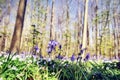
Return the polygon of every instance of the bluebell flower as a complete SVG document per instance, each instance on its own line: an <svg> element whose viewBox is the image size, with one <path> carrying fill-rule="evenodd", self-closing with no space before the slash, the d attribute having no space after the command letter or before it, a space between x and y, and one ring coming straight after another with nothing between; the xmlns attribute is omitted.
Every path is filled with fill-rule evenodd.
<svg viewBox="0 0 120 80"><path fill-rule="evenodd" d="M50 49L51 48L52 51L55 47L54 45L51 45Z"/></svg>
<svg viewBox="0 0 120 80"><path fill-rule="evenodd" d="M59 49L63 48L61 47L63 46L59 45Z"/></svg>
<svg viewBox="0 0 120 80"><path fill-rule="evenodd" d="M57 57L56 55L56 58L61 59L63 59L63 55L62 57L59 53Z"/></svg>
<svg viewBox="0 0 120 80"><path fill-rule="evenodd" d="M82 44L81 43L79 48L81 49L82 48Z"/></svg>
<svg viewBox="0 0 120 80"><path fill-rule="evenodd" d="M74 53L71 57L71 61L75 61L75 56Z"/></svg>
<svg viewBox="0 0 120 80"><path fill-rule="evenodd" d="M90 54L89 53L86 55L86 59L89 59L90 58Z"/></svg>
<svg viewBox="0 0 120 80"><path fill-rule="evenodd" d="M83 50L80 50L80 51L79 55L83 54Z"/></svg>
<svg viewBox="0 0 120 80"><path fill-rule="evenodd" d="M40 53L40 58L44 58L43 57Z"/></svg>
<svg viewBox="0 0 120 80"><path fill-rule="evenodd" d="M84 59L84 61L86 61L90 58L90 54L88 53Z"/></svg>
<svg viewBox="0 0 120 80"><path fill-rule="evenodd" d="M37 45L33 48L37 51L39 49Z"/></svg>
<svg viewBox="0 0 120 80"><path fill-rule="evenodd" d="M50 53L54 50L55 50L55 48L58 44L58 42L54 40L50 40L48 44L48 48L47 52Z"/></svg>
<svg viewBox="0 0 120 80"><path fill-rule="evenodd" d="M81 48L79 55L83 54L84 51L88 49L86 48L82 49Z"/></svg>
<svg viewBox="0 0 120 80"><path fill-rule="evenodd" d="M49 47L47 51L48 53L48 54L52 52L52 49L50 48Z"/></svg>
<svg viewBox="0 0 120 80"><path fill-rule="evenodd" d="M52 47L56 47L58 44L58 42L54 40L53 40L51 44L52 45L54 46Z"/></svg>

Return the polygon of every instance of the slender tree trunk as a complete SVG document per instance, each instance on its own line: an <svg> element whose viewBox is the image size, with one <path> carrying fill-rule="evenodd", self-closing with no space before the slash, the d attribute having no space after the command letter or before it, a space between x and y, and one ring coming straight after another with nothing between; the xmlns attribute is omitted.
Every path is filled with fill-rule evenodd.
<svg viewBox="0 0 120 80"><path fill-rule="evenodd" d="M12 52L19 52L20 51L21 37L23 28L24 20L25 12L26 8L27 0L20 0L19 4L18 9L16 20L14 31L11 43L9 51Z"/></svg>
<svg viewBox="0 0 120 80"><path fill-rule="evenodd" d="M96 60L98 57L97 44L98 44L97 39L98 30L97 25L97 12L98 8L97 4L97 0L95 0L96 4L95 9L95 18L96 16L95 25L95 39L96 37L95 42L95 48Z"/></svg>
<svg viewBox="0 0 120 80"><path fill-rule="evenodd" d="M52 10L51 14L51 18L50 31L50 40L54 40L55 39L54 26L54 4L55 0L52 0L52 7L51 11Z"/></svg>
<svg viewBox="0 0 120 80"><path fill-rule="evenodd" d="M120 18L118 17L116 21L117 21L118 25L117 24L118 28L118 30L117 28L118 32L118 57L120 60Z"/></svg>
<svg viewBox="0 0 120 80"><path fill-rule="evenodd" d="M4 51L6 47L6 43L7 33L7 28L9 23L10 11L10 1L8 1L7 14L4 20L4 31L2 40L1 44L0 48L1 46L1 50L0 51Z"/></svg>
<svg viewBox="0 0 120 80"><path fill-rule="evenodd" d="M107 5L106 6L107 10L106 8L106 19L104 28L106 29L108 24L109 24L109 20L110 12L110 0L106 1ZM107 46L106 48L107 44L107 39L105 37L105 43L104 48L105 46L104 50L105 52L104 53L104 57L106 57L107 51Z"/></svg>
<svg viewBox="0 0 120 80"><path fill-rule="evenodd" d="M42 39L41 43L40 47L41 46L40 52L41 50L40 55L45 55L43 54L44 52L44 45L43 47L44 43L44 40ZM46 23L47 19L48 10L49 10L48 4L48 0L47 1L47 5L46 10L47 12L45 14L44 23ZM41 35L46 36L44 34L45 30L45 26L43 26L43 31L42 29L43 33L42 31L43 34Z"/></svg>
<svg viewBox="0 0 120 80"><path fill-rule="evenodd" d="M80 36L81 24L81 19L80 6L80 0L78 0L78 20L77 31L76 29L77 33L77 55L80 51Z"/></svg>
<svg viewBox="0 0 120 80"><path fill-rule="evenodd" d="M119 48L118 36L118 32L116 22L115 17L114 19L114 41L115 51L114 55L115 53L115 58L119 57L118 56L118 48L119 50L118 46Z"/></svg>
<svg viewBox="0 0 120 80"><path fill-rule="evenodd" d="M7 37L6 28L7 24L5 27L4 25L4 32L1 45L1 51L4 51L5 50L6 38Z"/></svg>
<svg viewBox="0 0 120 80"><path fill-rule="evenodd" d="M82 49L88 48L87 47L87 24L88 20L87 22L88 18L88 1L90 0L85 0L85 11L84 15L85 13L84 23L83 36L82 44L83 43ZM86 53L85 55L85 50L83 53L83 57L85 57Z"/></svg>
<svg viewBox="0 0 120 80"><path fill-rule="evenodd" d="M69 23L69 4L67 3L70 3L66 0L66 42L65 40L66 46L66 56L68 56L68 53L69 45L68 45L70 40L69 39L69 31L68 27Z"/></svg>
<svg viewBox="0 0 120 80"><path fill-rule="evenodd" d="M87 25L87 46L89 49L89 42L90 44L89 39L89 32L88 23Z"/></svg>

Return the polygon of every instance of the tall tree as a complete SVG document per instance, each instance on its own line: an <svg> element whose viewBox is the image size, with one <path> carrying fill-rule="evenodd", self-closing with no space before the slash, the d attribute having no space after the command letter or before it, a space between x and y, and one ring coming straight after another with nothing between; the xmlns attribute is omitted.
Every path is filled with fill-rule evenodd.
<svg viewBox="0 0 120 80"><path fill-rule="evenodd" d="M51 13L51 17L50 30L50 40L54 40L55 39L54 28L54 4L55 0L52 0L52 6L51 11L52 9Z"/></svg>
<svg viewBox="0 0 120 80"><path fill-rule="evenodd" d="M5 49L6 42L7 32L8 34L7 30L9 22L10 12L10 6L11 8L10 4L10 0L9 0L5 2L7 3L5 4L8 4L7 9L7 11L4 15L4 19L3 17L4 21L3 19L4 26L3 24L4 29L3 32L1 32L3 36L2 39L0 49L1 47L0 51L4 51ZM6 15L6 16L5 17L5 15Z"/></svg>
<svg viewBox="0 0 120 80"><path fill-rule="evenodd" d="M76 30L77 32L77 53L79 53L80 49L79 50L80 46L80 41L81 43L80 38L81 25L81 18L80 5L80 0L78 0L78 11L77 12L78 22Z"/></svg>
<svg viewBox="0 0 120 80"><path fill-rule="evenodd" d="M20 0L19 3L17 15L16 20L14 31L11 43L9 51L12 52L19 52L20 50L21 37L23 28L24 20L25 13L26 9L27 0Z"/></svg>
<svg viewBox="0 0 120 80"><path fill-rule="evenodd" d="M98 9L97 2L99 0L95 0L95 4L96 2L95 6L96 5L94 9L95 11L95 18L96 16L95 23L95 49L96 59L98 55L97 46L98 42L97 41L98 30L97 25L97 21L98 23L97 18L97 13Z"/></svg>
<svg viewBox="0 0 120 80"><path fill-rule="evenodd" d="M87 48L87 24L88 20L87 22L88 18L87 20L88 16L88 1L90 0L85 0L85 11L84 15L85 15L84 19L84 23L83 36L82 45L83 43L82 48L83 49ZM85 55L85 50L82 56L84 57Z"/></svg>
<svg viewBox="0 0 120 80"><path fill-rule="evenodd" d="M118 34L117 26L116 19L115 15L116 11L114 7L113 14L113 19L114 25L113 30L114 42L114 49L115 47L114 54L115 58L119 57L118 56L118 46L119 48L118 43L118 36L117 38Z"/></svg>
<svg viewBox="0 0 120 80"><path fill-rule="evenodd" d="M8 6L6 6L7 4L6 5L7 0L0 0L0 22L2 22L3 17L7 14L8 10ZM6 8L7 8L7 9L6 10ZM4 9L5 9L5 10L4 11Z"/></svg>
<svg viewBox="0 0 120 80"><path fill-rule="evenodd" d="M48 2L50 0L46 0L46 9L45 7L46 13L44 15L44 21L42 21L46 24L44 26L43 24L42 31L42 36L46 36L45 35L45 29L47 22L47 17L49 9ZM43 50L44 46L43 47L44 43L44 38L42 37L40 47L41 47L40 51L40 55L45 55L43 54L44 52L44 48Z"/></svg>
<svg viewBox="0 0 120 80"><path fill-rule="evenodd" d="M71 44L68 42L70 42L70 38L69 25L69 17L70 19L69 12L69 3L72 1L69 2L68 0L64 0L66 1L66 26L65 24L66 28L66 32L65 35L66 39L65 44L66 42L66 56L68 56L68 52L69 54L68 50L70 47L71 46L67 44Z"/></svg>

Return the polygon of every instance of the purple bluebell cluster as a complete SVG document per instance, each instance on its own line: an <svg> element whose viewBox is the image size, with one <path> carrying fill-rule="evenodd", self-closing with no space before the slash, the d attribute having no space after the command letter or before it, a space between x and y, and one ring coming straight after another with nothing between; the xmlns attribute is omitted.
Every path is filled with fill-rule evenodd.
<svg viewBox="0 0 120 80"><path fill-rule="evenodd" d="M50 40L48 44L47 50L48 56L49 54L49 57L52 52L53 51L57 50L55 49L57 45L60 51L62 47L62 45L58 43L58 42L54 40ZM80 51L78 55L79 56L75 56L74 52L70 58L71 62L72 61L78 60L76 61L82 60L82 56L81 56L87 48L81 49L82 48L82 44L80 44ZM56 59L61 59L59 60L64 59L66 59L59 53L56 57ZM91 54L87 54L85 58L83 58L85 62L86 61L89 59L90 55Z"/></svg>
<svg viewBox="0 0 120 80"><path fill-rule="evenodd" d="M59 43L58 42L54 40L50 40L48 44L47 51L49 55L53 50L55 50L55 48Z"/></svg>

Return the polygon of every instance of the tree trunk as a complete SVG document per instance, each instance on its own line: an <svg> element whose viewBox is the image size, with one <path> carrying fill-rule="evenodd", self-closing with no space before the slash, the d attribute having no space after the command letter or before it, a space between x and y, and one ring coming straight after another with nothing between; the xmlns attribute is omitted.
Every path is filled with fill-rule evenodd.
<svg viewBox="0 0 120 80"><path fill-rule="evenodd" d="M77 33L77 55L80 51L80 36L81 24L81 19L80 6L80 0L78 0L78 20L77 31L76 29Z"/></svg>
<svg viewBox="0 0 120 80"><path fill-rule="evenodd" d="M84 15L85 13L84 24L83 34L83 38L82 42L83 44L82 49L88 48L87 47L87 22L88 18L87 20L88 16L88 1L90 0L86 0L85 3L85 11ZM85 57L86 53L85 55L85 51L84 51L82 56Z"/></svg>
<svg viewBox="0 0 120 80"><path fill-rule="evenodd" d="M98 35L97 31L98 33L97 22L97 12L98 8L97 4L97 0L94 2L96 2L95 11L95 18L96 16L95 25L95 48L96 60L98 56L97 46L98 42L97 41L97 33Z"/></svg>
<svg viewBox="0 0 120 80"><path fill-rule="evenodd" d="M69 24L69 1L66 0L66 34L65 32L66 36L66 42L65 40L66 48L66 56L68 56L68 52L69 54L68 50L70 46L68 45L70 40L69 37L70 33L68 28Z"/></svg>
<svg viewBox="0 0 120 80"><path fill-rule="evenodd" d="M41 47L40 51L40 55L42 55L43 57L44 53L43 55L44 51L44 39L42 39L40 47ZM48 9L49 10L48 4L48 0L47 0L47 4L46 11L47 11L44 16L45 16L44 21L45 24L47 20ZM46 25L44 25L42 29L43 29L42 32L43 30L42 34L43 32L42 36L44 36L45 28Z"/></svg>
<svg viewBox="0 0 120 80"><path fill-rule="evenodd" d="M54 20L54 6L53 8L55 0L52 0L52 9L50 10L52 10L51 14L51 18L50 31L50 40L54 40L55 39L54 26L54 22L53 24Z"/></svg>
<svg viewBox="0 0 120 80"><path fill-rule="evenodd" d="M19 3L17 15L16 20L14 31L11 43L9 51L12 52L19 52L20 50L21 37L23 28L24 20L25 12L26 8L27 0L20 0Z"/></svg>
<svg viewBox="0 0 120 80"><path fill-rule="evenodd" d="M88 22L87 24L87 46L89 49L89 43L90 45L89 39L90 41L89 37L89 33Z"/></svg>
<svg viewBox="0 0 120 80"><path fill-rule="evenodd" d="M9 23L10 11L10 1L8 1L7 12L6 16L4 20L4 31L2 41L0 48L1 46L1 50L0 51L4 51L6 47L6 42L7 32L7 28Z"/></svg>

